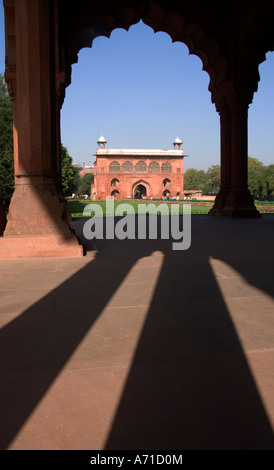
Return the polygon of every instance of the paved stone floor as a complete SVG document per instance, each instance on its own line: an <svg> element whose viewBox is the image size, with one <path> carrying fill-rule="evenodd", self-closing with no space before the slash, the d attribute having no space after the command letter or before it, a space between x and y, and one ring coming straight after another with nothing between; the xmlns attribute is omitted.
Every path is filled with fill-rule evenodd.
<svg viewBox="0 0 274 470"><path fill-rule="evenodd" d="M98 240L96 252L88 247L86 256L80 259L61 259L0 261L0 370L1 376L0 425L0 449L9 449L169 450L200 449L274 449L273 429L274 423L274 252L273 244L274 215L254 220L217 219L206 216L193 216L192 221L192 244L188 251L172 251L171 240ZM81 235L81 220L71 223Z"/></svg>

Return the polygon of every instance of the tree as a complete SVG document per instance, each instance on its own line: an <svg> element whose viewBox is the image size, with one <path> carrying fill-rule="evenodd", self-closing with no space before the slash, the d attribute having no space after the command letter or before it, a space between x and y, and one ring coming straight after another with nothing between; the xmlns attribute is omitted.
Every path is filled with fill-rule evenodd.
<svg viewBox="0 0 274 470"><path fill-rule="evenodd" d="M77 194L82 195L86 194L89 196L90 196L91 190L91 184L94 180L94 174L92 173L88 173L81 177L79 183L77 190Z"/></svg>
<svg viewBox="0 0 274 470"><path fill-rule="evenodd" d="M263 192L262 196L264 200L273 201L274 199L274 164L272 164L264 168Z"/></svg>
<svg viewBox="0 0 274 470"><path fill-rule="evenodd" d="M67 148L61 144L61 152L62 174L62 186L65 197L70 196L77 191L78 186L80 177L79 176L79 168L72 163L72 158L69 154Z"/></svg>
<svg viewBox="0 0 274 470"><path fill-rule="evenodd" d="M8 93L3 74L0 72L0 197L4 200L9 200L12 195L14 188L14 169L13 146L13 120L12 105Z"/></svg>
<svg viewBox="0 0 274 470"><path fill-rule="evenodd" d="M192 168L189 169L184 172L184 189L189 190L194 189L198 189L202 190L205 183L205 174L204 170L199 170Z"/></svg>
<svg viewBox="0 0 274 470"><path fill-rule="evenodd" d="M203 188L203 194L208 195L215 195L219 192L220 184L220 165L214 165L209 168L205 174L205 184Z"/></svg>
<svg viewBox="0 0 274 470"><path fill-rule="evenodd" d="M265 168L262 162L257 159L252 157L248 157L248 188L253 198L259 200L265 199L266 193L264 196L264 186Z"/></svg>

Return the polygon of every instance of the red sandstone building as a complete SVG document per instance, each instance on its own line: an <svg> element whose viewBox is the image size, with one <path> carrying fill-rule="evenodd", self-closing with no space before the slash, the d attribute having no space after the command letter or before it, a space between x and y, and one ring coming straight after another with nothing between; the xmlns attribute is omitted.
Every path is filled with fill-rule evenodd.
<svg viewBox="0 0 274 470"><path fill-rule="evenodd" d="M118 199L137 198L154 198L158 199L163 197L174 198L183 198L184 194L183 189L183 165L185 156L182 147L182 141L177 137L173 144L174 148L171 150L147 149L106 149L107 142L102 135L98 141L98 147L95 154L96 159L94 167L94 184L92 188L92 199L104 199L108 196L113 196Z"/></svg>

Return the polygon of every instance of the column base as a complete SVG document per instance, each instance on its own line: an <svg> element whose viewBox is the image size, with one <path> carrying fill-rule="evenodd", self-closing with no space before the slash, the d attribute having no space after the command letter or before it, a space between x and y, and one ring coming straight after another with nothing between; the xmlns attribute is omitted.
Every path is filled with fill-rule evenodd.
<svg viewBox="0 0 274 470"><path fill-rule="evenodd" d="M221 216L236 218L260 218L261 216L260 212L256 208L252 196L247 188L239 188L233 187L230 191L226 198L224 206L221 212Z"/></svg>
<svg viewBox="0 0 274 470"><path fill-rule="evenodd" d="M226 198L229 192L229 188L225 187L227 188L220 188L219 192L216 197L215 200L214 205L210 211L209 210L209 215L214 216L220 216L222 215L222 211L224 207Z"/></svg>
<svg viewBox="0 0 274 470"><path fill-rule="evenodd" d="M79 243L77 238L73 235L67 237L57 236L5 236L0 238L0 260L6 259L13 260L19 259L40 258L76 258L84 256L83 248Z"/></svg>
<svg viewBox="0 0 274 470"><path fill-rule="evenodd" d="M52 258L54 257L59 258L69 257L74 258L83 256L83 248L79 243L77 238L72 231L69 224L69 215L65 204L65 200L59 189L58 184L49 179L45 180L42 176L30 178L20 178L23 182L16 185L11 201L7 218L7 224L3 235L0 239L0 259Z"/></svg>

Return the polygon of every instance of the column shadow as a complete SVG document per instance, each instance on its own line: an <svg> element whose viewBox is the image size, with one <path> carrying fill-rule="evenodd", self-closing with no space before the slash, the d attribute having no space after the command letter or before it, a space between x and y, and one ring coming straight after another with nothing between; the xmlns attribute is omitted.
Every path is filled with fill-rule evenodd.
<svg viewBox="0 0 274 470"><path fill-rule="evenodd" d="M250 283L273 297L273 249L271 257L268 250L272 245L270 232L255 254L256 245L254 241L262 228L260 222L254 221L251 227L243 221L228 221L222 222L214 220L208 233L197 233L203 226L203 216L193 222L193 238L191 250L175 252L165 250L165 261L124 390L105 448L109 450L121 449L168 450L274 449L273 432L244 353L243 348L209 262L209 257L216 257L234 268ZM249 230L252 226L255 232L251 238ZM229 231L224 238L226 224Z"/></svg>
<svg viewBox="0 0 274 470"><path fill-rule="evenodd" d="M203 242L203 216L194 223L193 242L190 251L172 252L170 240L152 240L98 241L99 253L96 258L59 286L0 330L0 358L1 390L0 413L1 418L0 449L6 449L44 395L133 266L141 257L150 256L152 252L159 250L164 253L164 262L151 305L116 415L105 446L105 450L146 449L274 449L273 433L237 334L209 263L209 256L220 256L229 263L231 259L228 253L233 246L234 240L220 238L227 230L218 230L218 221L213 222L207 241ZM215 229L215 239L211 239Z"/></svg>
<svg viewBox="0 0 274 470"><path fill-rule="evenodd" d="M51 385L95 321L137 260L140 255L133 253L129 256L123 257L115 271L115 277L108 278L108 264L101 260L100 254L93 260L43 298L24 311L21 315L9 323L0 330L0 423L0 449L6 449Z"/></svg>

